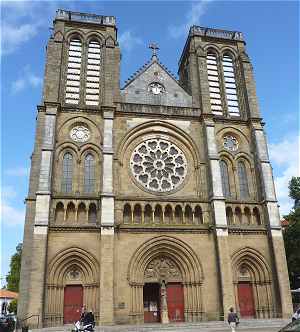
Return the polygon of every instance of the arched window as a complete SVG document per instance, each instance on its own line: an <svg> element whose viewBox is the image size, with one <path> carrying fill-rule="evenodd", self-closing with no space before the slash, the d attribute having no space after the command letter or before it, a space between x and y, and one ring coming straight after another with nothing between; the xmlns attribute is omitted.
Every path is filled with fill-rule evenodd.
<svg viewBox="0 0 300 332"><path fill-rule="evenodd" d="M217 57L215 53L208 51L206 59L207 65L208 81L209 85L210 99L212 113L218 115L223 115L223 112L221 95L218 66Z"/></svg>
<svg viewBox="0 0 300 332"><path fill-rule="evenodd" d="M184 215L185 223L188 224L193 224L193 215L192 208L188 205L187 204L185 208Z"/></svg>
<svg viewBox="0 0 300 332"><path fill-rule="evenodd" d="M84 203L80 203L77 210L77 220L79 224L85 223L87 221L87 217L86 208Z"/></svg>
<svg viewBox="0 0 300 332"><path fill-rule="evenodd" d="M64 222L64 207L63 203L59 202L56 206L55 213L55 223L60 224Z"/></svg>
<svg viewBox="0 0 300 332"><path fill-rule="evenodd" d="M201 207L198 204L195 208L194 213L194 220L195 224L199 225L202 224L203 224L203 215Z"/></svg>
<svg viewBox="0 0 300 332"><path fill-rule="evenodd" d="M239 181L240 197L241 199L245 199L249 198L249 190L247 176L246 168L244 162L240 161L238 163L238 177Z"/></svg>
<svg viewBox="0 0 300 332"><path fill-rule="evenodd" d="M73 157L71 153L68 152L64 154L63 158L62 173L63 171L62 178L61 189L63 193L68 193L72 192L72 187L73 167Z"/></svg>
<svg viewBox="0 0 300 332"><path fill-rule="evenodd" d="M88 59L86 75L86 84L85 97L85 101L87 105L95 105L95 106L99 104L99 88L100 72L101 54L100 43L94 40L90 40L88 47Z"/></svg>
<svg viewBox="0 0 300 332"><path fill-rule="evenodd" d="M80 97L80 78L81 72L82 50L82 44L80 38L75 36L71 38L69 45L67 70L66 85L65 98L65 102L71 104L78 104Z"/></svg>
<svg viewBox="0 0 300 332"><path fill-rule="evenodd" d="M139 224L143 223L142 222L142 209L140 205L138 204L137 203L134 207L133 215L134 223Z"/></svg>
<svg viewBox="0 0 300 332"><path fill-rule="evenodd" d="M129 204L125 204L124 208L123 209L123 222L126 224L130 224L132 220L132 215L131 206Z"/></svg>
<svg viewBox="0 0 300 332"><path fill-rule="evenodd" d="M224 80L225 88L225 92L228 110L228 114L231 116L240 116L239 106L238 101L236 87L236 82L232 57L227 54L225 55L224 55L222 61Z"/></svg>
<svg viewBox="0 0 300 332"><path fill-rule="evenodd" d="M228 225L232 225L234 223L233 219L233 215L232 208L230 207L226 207L226 215L227 223Z"/></svg>
<svg viewBox="0 0 300 332"><path fill-rule="evenodd" d="M164 214L164 223L167 224L172 224L173 217L172 208L170 205L168 205L165 207Z"/></svg>
<svg viewBox="0 0 300 332"><path fill-rule="evenodd" d="M230 187L229 176L227 163L225 161L221 160L220 163L221 176L222 186L224 196L228 198L229 197L231 196Z"/></svg>
<svg viewBox="0 0 300 332"><path fill-rule="evenodd" d="M86 193L90 193L94 192L95 188L95 162L94 158L92 154L87 154L84 161L84 192Z"/></svg>
<svg viewBox="0 0 300 332"><path fill-rule="evenodd" d="M88 216L88 221L89 223L93 223L93 224L97 222L97 209L95 204L93 203L91 203L89 207Z"/></svg>
<svg viewBox="0 0 300 332"><path fill-rule="evenodd" d="M162 209L160 205L156 205L155 207L154 214L154 222L157 224L159 224L163 222L163 214Z"/></svg>

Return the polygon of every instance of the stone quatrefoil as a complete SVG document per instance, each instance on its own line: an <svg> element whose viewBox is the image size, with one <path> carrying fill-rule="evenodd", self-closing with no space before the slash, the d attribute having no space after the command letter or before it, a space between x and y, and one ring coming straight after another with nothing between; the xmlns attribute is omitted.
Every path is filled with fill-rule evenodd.
<svg viewBox="0 0 300 332"><path fill-rule="evenodd" d="M133 152L130 161L130 165L132 173L137 182L147 189L156 192L167 192L176 189L183 181L187 173L187 161L184 154L175 144L160 138L146 140L138 145Z"/></svg>

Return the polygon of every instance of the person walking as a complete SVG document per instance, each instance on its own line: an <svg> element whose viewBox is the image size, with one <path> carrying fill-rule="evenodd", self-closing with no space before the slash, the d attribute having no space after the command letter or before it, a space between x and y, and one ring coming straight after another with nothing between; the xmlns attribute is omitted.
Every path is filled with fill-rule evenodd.
<svg viewBox="0 0 300 332"><path fill-rule="evenodd" d="M234 308L232 306L229 310L228 316L227 320L232 332L235 332L236 330L236 328L239 322L239 319L237 313L234 312Z"/></svg>

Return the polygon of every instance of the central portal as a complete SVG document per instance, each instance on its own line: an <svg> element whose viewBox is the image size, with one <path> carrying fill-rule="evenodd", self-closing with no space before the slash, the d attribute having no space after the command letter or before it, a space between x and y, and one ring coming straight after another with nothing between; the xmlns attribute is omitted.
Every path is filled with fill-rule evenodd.
<svg viewBox="0 0 300 332"><path fill-rule="evenodd" d="M144 285L143 292L144 314L144 322L147 323L160 322L160 284L158 283L147 283Z"/></svg>

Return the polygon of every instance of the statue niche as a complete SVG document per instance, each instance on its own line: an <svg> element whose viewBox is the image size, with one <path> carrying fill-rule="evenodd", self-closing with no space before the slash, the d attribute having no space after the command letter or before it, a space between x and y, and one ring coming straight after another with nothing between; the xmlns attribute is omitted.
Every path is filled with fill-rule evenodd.
<svg viewBox="0 0 300 332"><path fill-rule="evenodd" d="M160 283L164 280L166 283L169 282L182 282L182 276L180 271L176 264L170 259L165 257L159 257L157 258L156 258L150 262L145 270L144 275L144 281L149 283L150 282L156 282Z"/></svg>

